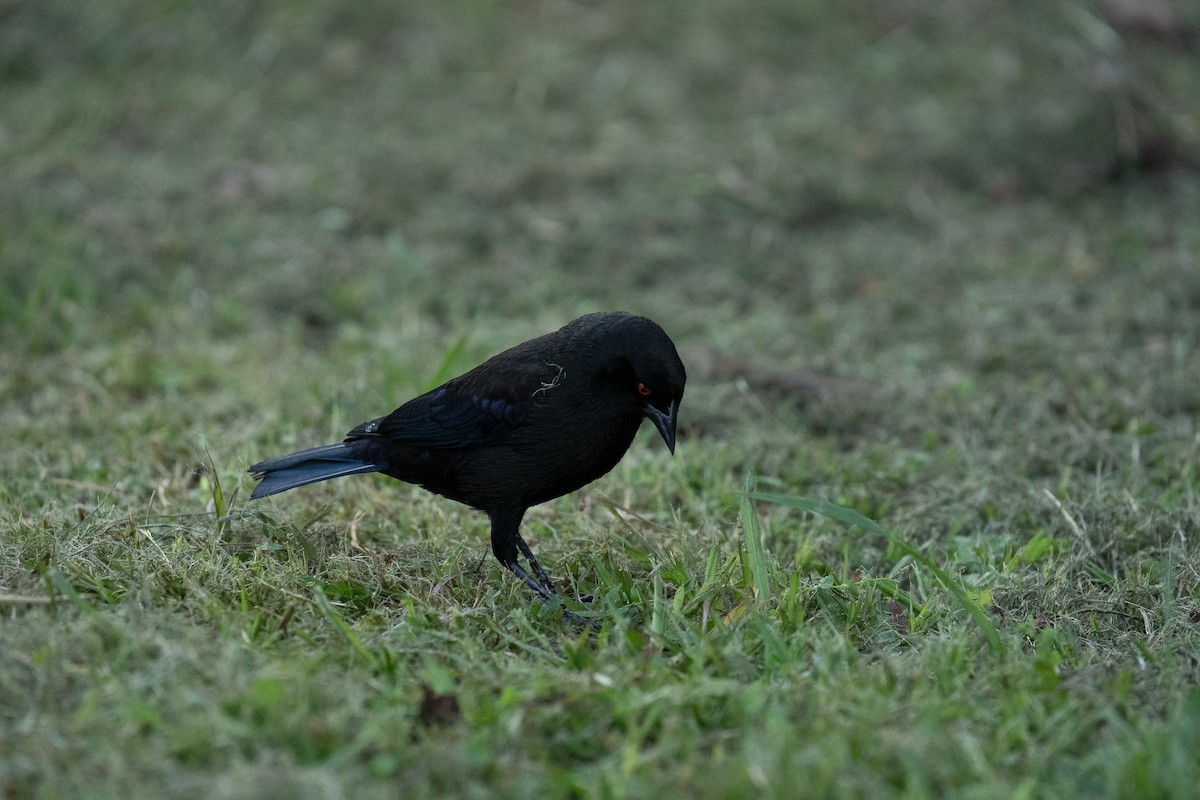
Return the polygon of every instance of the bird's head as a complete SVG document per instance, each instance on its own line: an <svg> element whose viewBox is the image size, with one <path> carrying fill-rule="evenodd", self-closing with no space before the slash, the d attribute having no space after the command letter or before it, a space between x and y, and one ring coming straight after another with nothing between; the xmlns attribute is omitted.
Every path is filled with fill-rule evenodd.
<svg viewBox="0 0 1200 800"><path fill-rule="evenodd" d="M646 318L623 314L614 315L612 321L615 326L608 344L612 349L608 369L603 370L609 390L619 394L628 408L650 420L661 434L669 450L674 453L676 439L677 415L686 382L685 368L672 341L659 325Z"/></svg>
<svg viewBox="0 0 1200 800"><path fill-rule="evenodd" d="M686 377L683 365L671 346L671 359L648 358L640 365L635 363L633 389L636 394L642 414L653 423L662 436L670 452L674 453L676 437L677 415L683 394Z"/></svg>

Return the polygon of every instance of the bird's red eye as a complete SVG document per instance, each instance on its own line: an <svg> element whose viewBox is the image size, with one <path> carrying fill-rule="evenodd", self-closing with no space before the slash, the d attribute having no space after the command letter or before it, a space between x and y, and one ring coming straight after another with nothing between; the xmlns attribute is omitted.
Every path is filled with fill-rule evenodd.
<svg viewBox="0 0 1200 800"><path fill-rule="evenodd" d="M638 394L644 397L651 395L651 390L643 383L639 383L637 387Z"/></svg>

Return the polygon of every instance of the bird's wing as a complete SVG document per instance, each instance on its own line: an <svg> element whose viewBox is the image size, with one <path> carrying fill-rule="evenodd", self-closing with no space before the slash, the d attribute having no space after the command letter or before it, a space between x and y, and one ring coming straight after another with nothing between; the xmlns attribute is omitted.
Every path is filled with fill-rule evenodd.
<svg viewBox="0 0 1200 800"><path fill-rule="evenodd" d="M563 370L556 365L540 362L532 365L514 364L495 365L493 369L477 369L403 405L387 416L361 425L351 431L347 438L365 438L377 436L397 444L436 449L493 445L502 441L524 424L532 408L562 380Z"/></svg>

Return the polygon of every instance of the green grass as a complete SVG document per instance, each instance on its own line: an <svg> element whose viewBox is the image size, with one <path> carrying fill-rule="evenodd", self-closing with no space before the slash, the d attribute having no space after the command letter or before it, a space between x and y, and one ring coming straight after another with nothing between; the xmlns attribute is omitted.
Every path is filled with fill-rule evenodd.
<svg viewBox="0 0 1200 800"><path fill-rule="evenodd" d="M1200 226L1200 16L1183 2L1166 28L1120 18L1138 3L684 3L150 3L17 2L0 16L0 797L721 797L1192 798L1200 778ZM680 346L690 377L674 459L648 429L612 474L581 492L530 511L523 530L545 567L605 624L592 638L537 602L489 557L486 520L467 509L373 475L248 503L250 462L327 441L505 347L602 307L639 311L660 321Z"/></svg>

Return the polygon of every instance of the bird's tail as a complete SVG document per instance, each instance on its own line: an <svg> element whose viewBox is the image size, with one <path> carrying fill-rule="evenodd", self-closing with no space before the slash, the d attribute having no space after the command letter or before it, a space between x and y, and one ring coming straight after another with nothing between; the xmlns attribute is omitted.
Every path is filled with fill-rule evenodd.
<svg viewBox="0 0 1200 800"><path fill-rule="evenodd" d="M312 483L348 475L381 471L387 465L383 463L363 458L360 450L346 443L339 443L305 450L255 464L248 470L261 480L251 493L251 499L264 497Z"/></svg>

